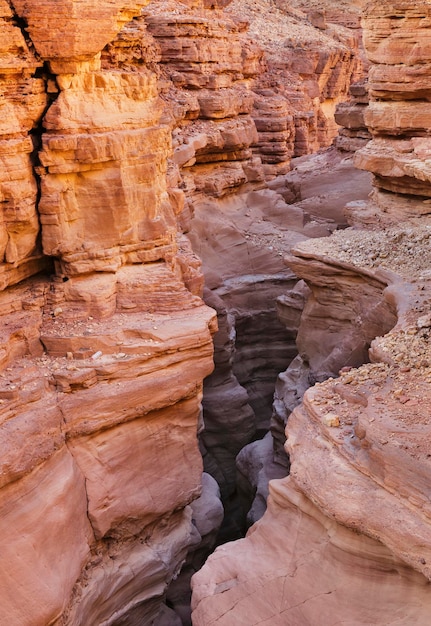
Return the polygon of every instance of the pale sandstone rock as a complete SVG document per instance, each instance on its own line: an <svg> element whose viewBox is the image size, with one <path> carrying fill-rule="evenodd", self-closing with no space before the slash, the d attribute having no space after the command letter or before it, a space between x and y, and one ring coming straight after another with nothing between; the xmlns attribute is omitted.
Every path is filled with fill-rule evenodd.
<svg viewBox="0 0 431 626"><path fill-rule="evenodd" d="M339 130L339 134L334 143L338 149L346 151L351 151L355 152L366 145L371 138L371 134L368 130L365 120L365 114L369 103L368 86L368 82L362 81L351 85L349 90L351 97L351 101L339 103L336 108L334 116L336 123L343 127Z"/></svg>
<svg viewBox="0 0 431 626"><path fill-rule="evenodd" d="M51 63L51 70L55 73L73 73L78 67L80 62L92 60L95 55L100 52L105 45L112 40L123 25L139 14L140 9L147 4L146 0L110 0L102 6L91 1L75 2L71 0L45 0L41 3L34 0L15 0L14 8L18 15L27 21L30 36L37 51L40 56ZM57 34L56 38L51 37L53 32Z"/></svg>
<svg viewBox="0 0 431 626"><path fill-rule="evenodd" d="M381 207L369 203L368 230L353 229L338 231L333 237L299 244L292 267L308 281L313 292L305 310L311 313L309 333L299 333L300 352L305 363L297 363L298 374L308 376L308 361L315 362L314 380L326 357L321 360L317 351L326 344L330 355L326 365L335 366L332 375L349 359L367 360L367 348L374 334L384 335L396 323L394 330L373 341L369 355L373 362L356 370L349 367L306 392L302 406L295 409L289 419L287 448L291 462L291 477L272 485L268 512L244 540L218 550L194 579L194 624L290 624L375 623L426 624L430 606L426 590L431 574L429 566L430 529L428 500L425 494L429 484L427 407L430 370L428 336L430 325L428 296L431 259L429 245L430 223L426 215L405 221L409 215L421 216L426 199L428 142L423 138L429 128L424 115L419 124L420 103L414 103L411 120L407 114L408 104L401 89L399 102L375 103L375 111L388 112L374 123L376 154L367 148L363 152L376 176L374 198L392 213L385 217ZM382 18L378 25L369 24L381 63L391 63L389 48L406 41L419 21L425 30L418 36L423 46L413 47L413 62L426 48L429 6L396 2L367 4L371 18ZM335 316L329 333L322 328L313 340L319 306L332 307ZM343 326L347 334L331 345L332 331ZM310 360L305 345L309 339L314 344ZM391 226L382 231L375 228L386 219ZM391 21L405 15L390 32ZM403 193L406 198L387 193L386 189ZM369 289L376 290L368 303ZM332 373L320 371L323 379ZM354 307L362 301L362 312ZM339 582L347 586L339 593ZM400 60L394 52L393 65ZM415 203L412 192L419 196Z"/></svg>
<svg viewBox="0 0 431 626"><path fill-rule="evenodd" d="M143 623L152 623L159 615L161 599L166 591L168 581L177 575L187 552L188 547L193 544L193 528L191 522L191 509L187 508L164 518L154 527L150 527L132 541L113 543L95 555L75 587L75 595L62 623L75 626L85 623L132 626L138 626Z"/></svg>
<svg viewBox="0 0 431 626"><path fill-rule="evenodd" d="M174 163L182 168L183 185L189 198L201 194L219 197L231 194L248 183L259 184L264 178L260 161L252 156L251 146L257 139L255 126L250 116L254 98L249 80L261 70L262 51L243 35L244 26L229 19L219 11L207 14L196 6L186 7L182 4L173 2L157 5L150 5L145 13L150 32L160 47L162 72L166 79L165 96L171 103L172 126L179 125L174 130Z"/></svg>
<svg viewBox="0 0 431 626"><path fill-rule="evenodd" d="M36 50L58 75L56 81L32 78L42 63L28 47L7 6L0 5L2 15L0 73L5 77L0 146L0 190L4 208L0 236L0 284L2 289L46 268L53 276L42 275L0 293L2 332L0 392L0 438L3 443L1 494L4 504L5 567L11 575L4 577L0 592L6 620L11 624L136 624L156 619L169 581L176 576L196 536L187 504L199 495L202 463L196 440L203 378L212 371L212 334L216 325L214 314L198 297L202 290L200 264L183 238L177 236L177 223L185 205L182 191L167 187L167 156L171 150L170 130L161 120L163 109L154 65L159 53L139 18L101 53L101 49L145 3L110 2L102 8L92 3L35 3L24 0L13 7L26 23ZM38 242L41 230L45 255L42 261ZM28 139L34 127L41 146ZM35 148L39 150L40 163L35 176ZM43 128L39 120L49 101ZM37 202L41 217L41 229L35 207ZM173 463L168 471L168 449Z"/></svg>
<svg viewBox="0 0 431 626"><path fill-rule="evenodd" d="M44 80L35 77L36 70L42 65L28 46L21 31L12 20L12 14L9 7L2 12L0 20L0 74L2 78L0 90L1 96L0 117L0 200L2 207L0 222L0 272L2 289L8 285L16 283L44 268L45 264L41 257L37 241L39 233L39 223L36 209L37 193L37 186L30 156L34 149L29 133L38 123L47 103Z"/></svg>
<svg viewBox="0 0 431 626"><path fill-rule="evenodd" d="M20 157L8 161L15 188L4 186L6 196L24 200L8 214L0 248L7 257L2 279L5 286L46 267L56 275L51 280L31 281L30 291L12 290L1 303L14 317L5 317L3 366L14 365L2 378L3 441L22 447L5 457L6 480L15 481L4 488L17 494L33 477L47 472L60 456L68 457L75 493L64 503L64 491L43 525L38 523L44 547L48 537L54 577L29 608L24 601L7 622L24 623L30 614L35 623L81 624L85 622L132 625L156 619L168 581L175 576L194 538L186 503L198 494L200 460L195 442L202 378L212 370L210 331L214 329L213 313L196 299L203 283L198 262L175 233L185 204L181 191L166 187L166 158L172 147L158 94L154 64L160 56L139 19L112 41L122 24L138 13L144 2L109 1L104 8L89 2L39 2L16 0L13 7L25 22L36 50L58 77L45 83L38 78L18 85L30 95L24 108L6 112L20 134L39 123L49 90L54 100L45 117L40 156L42 239L45 253L55 257L55 264L39 263L35 244L39 229L30 207L37 195L29 163L30 145L25 134ZM204 117L247 115L251 105L247 81L260 70L261 51L240 36L244 27L227 20L177 18L159 33L162 60L182 54L173 79L179 85L216 87L241 83L241 97L233 93L223 106L219 97L188 98L182 114L195 116L196 99ZM196 187L223 195L245 183L263 181L258 159L251 157L249 147L256 139L252 124L246 121L224 125L221 140L209 138L210 151L201 150L202 176ZM17 47L26 56L20 33L7 26L6 70ZM46 576L39 573L43 561L38 561L26 588L38 590ZM177 463L174 473L157 465L169 449ZM208 184L204 179L212 167L210 153L223 164ZM133 446L154 456L154 463L148 468ZM331 75L327 66L321 76L331 92ZM24 296L21 310L10 303L15 296ZM158 493L144 489L157 478ZM135 482L143 486L139 499L132 490ZM25 71L33 72L33 57L29 54ZM25 511L17 505L14 515L23 520ZM64 536L74 532L73 541L64 547ZM177 471L186 456L186 476ZM255 265L264 264L269 255L261 254ZM0 8L9 19L10 7L0 4ZM32 555L33 545L26 544L23 553ZM159 497L164 494L153 508L149 496ZM61 467L49 480L61 478ZM11 598L7 578L4 596ZM40 371L32 371L31 362L36 362ZM31 414L22 409L30 401ZM188 427L174 421L183 417ZM71 559L65 572L65 556ZM225 168L230 158L238 161ZM51 482L45 489L52 496ZM41 356L41 341L47 353Z"/></svg>
<svg viewBox="0 0 431 626"><path fill-rule="evenodd" d="M426 3L401 3L393 2L380 5L369 3L364 18L365 47L373 65L369 74L370 104L365 113L365 121L374 137L371 150L368 145L357 153L357 166L373 173L376 192L373 197L373 203L348 207L349 221L369 227L376 223L389 224L421 214L428 213L427 200L430 196L427 145L426 137L430 123L427 107L429 81L428 72L430 53L430 6ZM408 54L404 53L408 41Z"/></svg>
<svg viewBox="0 0 431 626"><path fill-rule="evenodd" d="M295 127L293 121L293 112L285 98L276 95L275 92L268 90L263 90L255 97L253 118L258 132L258 140L254 146L254 151L261 156L263 163L278 163L287 161L293 154L294 149Z"/></svg>
<svg viewBox="0 0 431 626"><path fill-rule="evenodd" d="M429 62L431 54L430 21L430 6L428 2L414 2L408 0L404 2L383 2L379 4L372 2L368 2L365 9L363 22L364 28L364 41L367 54L371 62L378 64L386 64L390 65L404 64L412 66ZM409 46L407 56L405 46L408 41Z"/></svg>
<svg viewBox="0 0 431 626"><path fill-rule="evenodd" d="M371 132L375 134L393 135L398 136L404 134L416 134L430 126L430 122L429 107L427 102L391 101L392 102L378 101L372 101L365 114L365 121Z"/></svg>
<svg viewBox="0 0 431 626"><path fill-rule="evenodd" d="M209 428L200 435L205 444L204 462L207 469L220 483L230 522L226 537L238 536L238 521L244 526L245 514L233 500L235 485L235 467L232 462L232 453L239 442L246 443L254 422L264 434L271 416L271 429L276 438L275 456L285 472L287 458L283 448L287 415L298 403L309 383L307 373L291 379L289 411L283 410L283 397L287 401L288 391L281 391L275 417L271 415L272 396L278 371L295 355L293 340L296 334L307 288L296 286L296 276L286 273L283 257L293 244L304 238L312 225L328 233L327 221L321 224L314 221L329 213L337 219L343 220L341 209L353 193L365 199L369 191L369 178L353 169L351 159L346 160L343 155L333 153L295 161L295 170L289 175L276 179L269 190L254 191L247 194L245 207L237 200L197 204L191 237L196 250L202 258L208 286L212 289L212 296L205 296L208 303L218 310L221 332L215 346L223 351L216 353L216 370L205 383L204 416ZM234 360L234 370L246 388L258 418L247 417L244 392L237 388L237 380L229 372L229 358ZM302 195L304 201L287 205L282 196L292 194L289 185L294 186L296 195ZM259 450L249 464L259 463ZM265 491L263 470L260 491ZM320 213L311 216L304 207ZM275 314L287 329L284 333ZM256 482L250 471L250 483ZM271 347L266 341L271 336ZM250 384L253 375L255 383Z"/></svg>
<svg viewBox="0 0 431 626"><path fill-rule="evenodd" d="M176 402L174 406L151 412L107 431L97 432L88 437L82 437L71 440L69 447L86 480L86 487L88 502L88 514L97 539L106 535L123 537L133 535L143 527L174 510L183 508L200 494L201 462L193 436L197 429L198 409L195 398L181 402ZM161 461L164 457L169 458L169 465L165 462L161 473Z"/></svg>
<svg viewBox="0 0 431 626"><path fill-rule="evenodd" d="M371 95L377 99L386 100L390 100L395 97L399 99L403 97L408 100L419 98L428 100L430 96L429 83L430 70L428 64L410 64L408 58L403 58L403 64L390 65L386 64L374 65L370 68L369 74L370 82L372 86Z"/></svg>
<svg viewBox="0 0 431 626"><path fill-rule="evenodd" d="M322 4L312 8L308 3L279 1L274 4L264 0L249 2L238 0L231 3L227 10L239 21L248 13L250 21L249 31L254 40L265 49L267 63L266 70L256 81L256 91L267 96L271 95L284 101L293 117L293 133L289 138L285 137L277 147L275 136L270 141L266 137L262 142L262 160L266 165L267 175L273 175L283 170L290 158L289 152L294 142L295 156L309 153L321 146L329 145L339 130L333 120L335 105L345 99L351 79L360 75L362 62L359 58L359 9L346 3L336 9L331 2L325 7L328 20L334 19L338 26L332 24L324 31L314 28L306 17L313 8L322 11ZM274 119L277 115L277 103L274 102ZM261 154L259 145L255 154Z"/></svg>
<svg viewBox="0 0 431 626"><path fill-rule="evenodd" d="M150 7L146 12L146 18L150 32L156 39L161 49L161 63L169 63L169 71L175 84L187 88L205 88L214 89L230 87L233 82L255 75L259 70L259 64L263 52L248 40L239 38L240 28L231 20L220 14L206 16L200 12L187 10L182 6L181 15L178 10L170 14L166 12L157 12L157 7Z"/></svg>
<svg viewBox="0 0 431 626"><path fill-rule="evenodd" d="M209 580L204 567L193 579L193 623L197 626L212 624L228 626L233 623L242 625L263 624L282 626L289 624L332 624L339 614L351 624L386 623L397 620L401 624L426 623L430 609L426 578L408 568L384 546L375 540L353 531L324 516L300 491L291 477L281 481L272 481L270 488L269 508L267 515L249 531L246 539L218 548L208 561L213 573ZM411 600L400 602L400 598Z"/></svg>
<svg viewBox="0 0 431 626"><path fill-rule="evenodd" d="M355 270L351 270L347 264L338 266L334 264L328 265L317 260L307 251L303 258L291 257L288 261L290 266L298 276L305 279L312 292L306 303L297 337L297 344L300 355L306 360L310 367L309 377L316 382L337 374L340 368L346 365L356 367L367 360L367 350L372 339L379 334L386 332L395 325L396 317L395 312L381 295L385 284L374 277L367 275L363 276ZM328 323L331 319L331 333L325 333Z"/></svg>
<svg viewBox="0 0 431 626"><path fill-rule="evenodd" d="M68 601L76 580L89 556L89 545L92 540L92 531L86 515L86 498L84 478L68 450L64 447L44 464L17 481L2 489L0 493L0 514L2 533L2 556L5 569L0 584L3 618L11 626L54 623L60 616Z"/></svg>
<svg viewBox="0 0 431 626"><path fill-rule="evenodd" d="M118 269L122 263L122 254L130 262L155 260L175 250L173 243L175 223L167 196L164 165L169 149L168 129L156 126L161 107L156 96L154 79L149 75L104 73L100 76L102 82L97 86L97 75L92 73L80 76L61 94L46 123L53 132L55 128L58 133L45 135L41 161L45 168L42 173L42 200L40 204L43 226L43 243L45 252L63 257L65 273L82 273L94 267L110 271ZM92 127L97 135L86 134ZM154 241L154 245L148 245L148 240ZM87 105L81 106L82 98ZM150 251L156 249L156 256Z"/></svg>
<svg viewBox="0 0 431 626"><path fill-rule="evenodd" d="M429 481L427 432L429 425L421 407L428 402L425 390L429 380L429 346L426 338L431 324L429 316L414 312L412 325L412 302L416 302L418 311L426 311L428 276L426 272L431 262L426 240L420 258L425 272L418 288L408 281L414 274L409 266L407 245L393 250L383 268L373 268L365 260L371 257L373 236L377 241L382 234L365 235L356 231L354 244L349 231L343 230L335 237L302 244L295 249L298 256L308 257L310 265L320 258L319 281L326 282L323 266L331 267L329 283L334 288L339 279L332 273L335 268L347 268L372 284L377 275L391 286L386 299L391 306L396 306L399 317L396 329L372 343L371 359L380 361L356 369L346 368L338 379L331 378L307 391L302 406L294 410L288 421L287 446L291 461L291 474L289 478L271 483L268 513L251 530L246 539L218 549L193 580L193 615L195 624L264 623L333 623L334 618L360 624L370 622L382 624L397 620L402 624L425 623L430 601L425 591L431 572L429 568L430 529L428 503L424 492ZM404 233L413 239L429 232L429 222L416 222L397 227L402 241ZM389 242L396 231L394 227L383 234ZM348 252L342 249L346 240L350 245ZM326 563L324 568L315 567L318 561ZM390 577L395 571L399 586Z"/></svg>

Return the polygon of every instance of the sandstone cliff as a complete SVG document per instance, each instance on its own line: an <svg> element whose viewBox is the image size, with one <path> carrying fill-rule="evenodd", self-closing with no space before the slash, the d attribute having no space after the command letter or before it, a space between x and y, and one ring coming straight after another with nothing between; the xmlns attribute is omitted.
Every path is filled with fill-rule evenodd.
<svg viewBox="0 0 431 626"><path fill-rule="evenodd" d="M427 69L429 62L430 4L392 1L368 3L365 9L365 44L372 66L370 73L370 107L364 118L374 139L356 155L358 166L374 173L374 192L371 201L350 203L346 213L353 226L324 239L307 241L296 246L288 260L289 266L308 283L311 293L301 319L298 338L301 361L297 380L320 381L306 392L302 403L288 419L286 447L291 459L291 476L271 483L268 511L243 540L219 548L194 579L194 624L370 624L428 624L430 608L429 594L431 529L427 493L429 486L429 329L430 249L429 192L427 179L428 89ZM284 402L282 381L278 402Z"/></svg>
<svg viewBox="0 0 431 626"><path fill-rule="evenodd" d="M202 463L196 440L203 378L211 372L215 315L200 299L202 280L198 262L185 241L178 238L175 193L166 186L167 157L171 149L170 128L161 121L163 107L146 43L145 23L139 16L143 3L116 1L105 4L19 0L0 4L1 32L0 72L2 76L1 171L1 314L2 330L0 392L2 458L0 499L4 574L1 578L2 623L10 625L149 623L157 617L166 586L182 564L188 549L199 540L189 503L200 495Z"/></svg>

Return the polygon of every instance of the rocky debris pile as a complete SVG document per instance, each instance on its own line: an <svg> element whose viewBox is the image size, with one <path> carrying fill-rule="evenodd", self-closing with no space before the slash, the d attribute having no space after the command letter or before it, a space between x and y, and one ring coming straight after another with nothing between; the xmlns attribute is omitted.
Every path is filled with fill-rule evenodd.
<svg viewBox="0 0 431 626"><path fill-rule="evenodd" d="M305 256L313 257L319 255L334 262L338 261L346 266L352 265L363 270L381 270L380 275L393 273L407 280L413 276L418 280L428 279L431 275L431 219L427 217L400 223L382 230L378 229L365 231L352 228L334 232L332 237L327 240L322 239L305 242L298 247L298 251Z"/></svg>
<svg viewBox="0 0 431 626"><path fill-rule="evenodd" d="M234 0L225 10L239 23L246 15L249 22L249 33L265 52L267 66L265 72L257 77L255 91L263 90L269 100L268 109L273 98L276 118L280 98L286 101L293 123L293 130L290 134L294 141L293 156L299 156L329 145L337 134L338 128L334 121L335 104L346 99L351 82L363 74L360 47L360 32L359 23L360 7L345 3L341 5L328 1L324 3L325 19L325 28L318 22L314 22L307 4L296 2L271 2L267 0ZM264 151L262 158L267 174L283 172L281 158L269 160ZM282 144L277 148L277 141L285 139L278 134L270 138L264 134L261 140L265 148L268 141L274 142L274 155L281 155ZM322 12L322 3L319 8Z"/></svg>

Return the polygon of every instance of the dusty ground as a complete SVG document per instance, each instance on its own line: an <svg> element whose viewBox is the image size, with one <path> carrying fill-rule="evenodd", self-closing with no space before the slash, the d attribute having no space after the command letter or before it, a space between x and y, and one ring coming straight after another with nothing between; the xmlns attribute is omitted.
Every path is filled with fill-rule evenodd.
<svg viewBox="0 0 431 626"><path fill-rule="evenodd" d="M344 28L338 24L335 28L330 19L337 19L340 15L349 16L352 22L359 23L362 1L354 2L326 0L315 0L310 2L303 0L295 0L287 2L283 0L235 0L227 7L226 12L238 20L247 19L250 23L249 32L254 40L267 49L278 49L289 44L302 45L322 46L329 49L335 46L333 35L335 30L341 35L346 34ZM316 29L311 23L307 15L313 10L325 11L329 25L327 29Z"/></svg>

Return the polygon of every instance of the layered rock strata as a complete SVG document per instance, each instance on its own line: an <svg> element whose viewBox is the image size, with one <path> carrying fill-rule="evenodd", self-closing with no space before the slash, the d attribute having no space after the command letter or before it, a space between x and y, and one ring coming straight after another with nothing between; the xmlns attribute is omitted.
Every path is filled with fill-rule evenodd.
<svg viewBox="0 0 431 626"><path fill-rule="evenodd" d="M4 572L0 586L3 620L11 625L152 623L158 616L168 583L176 576L190 548L195 548L201 537L189 505L201 492L202 464L196 437L201 411L202 379L212 371L212 334L216 328L215 313L201 302L201 265L177 230L177 214L182 210L181 191L167 188L167 157L171 150L170 128L161 121L163 110L153 66L157 54L147 55L149 40L138 14L144 3L117 1L100 8L89 2L39 2L14 1L15 15L7 3L1 4L3 117L1 143L3 220L0 308L2 319L0 398L2 457L0 499Z"/></svg>
<svg viewBox="0 0 431 626"><path fill-rule="evenodd" d="M265 97L267 111L272 108L271 124L262 124L260 101L254 114L260 138L254 151L261 156L267 175L282 172L291 156L298 156L312 152L321 147L330 145L337 133L338 128L334 121L334 112L337 103L346 99L350 83L362 75L363 65L360 44L360 6L353 6L349 3L338 3L336 8L332 2L318 3L322 20L315 19L310 3L298 1L287 3L283 1L272 3L262 0L258 2L245 2L241 0L234 0L226 10L239 22L247 15L250 21L249 31L254 40L265 50L266 71L257 78L254 90ZM280 120L280 112L284 103L287 111Z"/></svg>
<svg viewBox="0 0 431 626"><path fill-rule="evenodd" d="M370 70L370 104L365 115L365 121L374 138L371 143L357 153L356 166L374 174L374 193L371 203L351 206L351 219L365 225L390 224L419 215L429 215L430 183L428 161L430 145L427 137L430 125L428 113L429 83L428 67L431 56L429 22L431 14L429 3L414 3L399 4L394 3L370 6L364 18L366 50L373 64ZM406 45L410 53L405 54Z"/></svg>
<svg viewBox="0 0 431 626"><path fill-rule="evenodd" d="M362 297L355 298L358 329L367 326L366 315L372 311L383 324L385 307L387 324L394 324L394 310L399 320L390 333L372 342L370 356L372 362L357 369L345 367L342 375L317 384L305 393L303 404L294 410L287 423L287 447L291 463L290 477L271 483L267 514L251 530L246 539L217 550L194 580L194 624L227 624L242 619L249 623L294 624L333 623L334 617L356 623L425 623L430 609L428 594L430 527L425 494L428 483L427 419L423 411L429 381L428 334L431 323L429 315L429 221L395 226L384 234L342 231L326 240L305 242L295 249L295 268L311 284L341 289L347 302L356 288ZM367 302L367 289L379 283L384 296L380 312ZM379 244L388 252L383 262L374 263L372 249ZM416 261L409 256L409 244L414 241L419 250ZM316 562L324 563L324 576L316 575ZM373 332L382 334L386 327L376 325ZM394 250L394 237L404 245ZM349 317L347 309L341 323L345 324ZM278 533L284 537L282 551ZM416 276L415 284L408 281L412 275ZM352 249L345 250L347 240ZM369 591L379 588L375 596Z"/></svg>
<svg viewBox="0 0 431 626"><path fill-rule="evenodd" d="M368 95L368 81L361 81L351 85L349 91L351 98L349 101L343 102L338 104L335 111L334 118L337 124L341 127L339 133L333 144L340 150L348 152L355 152L366 145L371 138L371 134L368 130L365 120L365 115L368 105L369 100Z"/></svg>
<svg viewBox="0 0 431 626"><path fill-rule="evenodd" d="M0 141L0 156L1 162L0 185L1 218L0 235L0 284L2 289L16 283L50 266L42 255L38 239L39 231L39 223L36 206L38 189L35 175L32 165L32 154L34 150L32 132L38 125L48 101L44 79L35 75L42 69L42 63L26 40L22 31L16 24L13 13L8 3L4 1L0 4L0 27L1 31L0 46L1 106Z"/></svg>
<svg viewBox="0 0 431 626"><path fill-rule="evenodd" d="M284 257L298 241L329 234L343 218L341 208L350 197L365 199L370 191L369 174L353 169L351 157L333 151L295 160L292 172L271 182L272 189L251 192L242 199L218 201L195 206L194 228L190 234L194 248L202 258L208 287L205 299L218 313L220 330L215 337L215 371L205 382L203 403L205 428L201 435L205 467L220 483L226 507L229 511L231 539L244 529L246 513L257 491L259 501L254 510L261 512L266 490L265 475L286 475L287 458L283 451L286 410L278 403L271 428L277 437L276 456L277 468L270 459L270 448L266 440L261 451L257 442L241 452L239 499L238 494L236 456L244 446L267 431L272 413L273 392L278 372L284 370L297 353L295 340L308 289L285 265ZM291 409L299 402L297 380L290 386L295 395ZM285 198L292 200L293 188L301 200L287 204ZM309 385L307 371L303 379L305 388ZM246 505L238 511L240 501ZM255 512L248 518L255 519Z"/></svg>
<svg viewBox="0 0 431 626"><path fill-rule="evenodd" d="M301 357L317 381L288 419L286 448L291 460L290 477L271 483L267 514L250 531L245 539L218 549L193 580L194 624L332 624L336 622L360 624L427 624L430 607L429 599L431 527L427 494L429 487L429 358L431 250L430 246L431 223L426 211L426 151L413 153L413 146L421 146L429 126L416 113L422 105L417 91L404 89L405 77L419 69L418 58L425 62L429 28L429 5L398 1L383 3L369 2L366 8L366 45L371 61L376 63L370 79L371 111L364 116L375 138L358 155L358 162L375 175L374 203L353 203L347 212L356 227L339 231L328 237L297 244L288 263L307 283L312 293L306 306L298 336ZM407 40L420 42L402 67L401 49ZM382 75L400 76L400 89L393 79L390 93L375 78ZM319 330L319 316L329 317L330 322ZM409 176L403 170L410 159ZM422 83L420 99L427 91Z"/></svg>
<svg viewBox="0 0 431 626"><path fill-rule="evenodd" d="M145 13L149 31L154 37L161 50L160 67L164 79L162 96L169 104L169 121L173 130L174 150L172 168L181 171L182 186L187 192L188 199L205 195L223 197L250 183L256 184L263 180L263 174L259 159L254 158L251 147L257 140L256 128L251 115L254 97L250 89L252 78L262 71L262 50L250 41L245 32L245 24L236 24L217 7L207 11L200 2L188 7L181 3L172 1L150 5Z"/></svg>
<svg viewBox="0 0 431 626"><path fill-rule="evenodd" d="M201 437L206 470L218 479L224 498L229 497L235 486L235 456L244 445L257 435L262 435L268 427L275 378L295 354L292 342L296 329L287 333L278 320L275 299L294 284L277 258L258 279L262 287L260 299L252 285L268 252L258 253L262 260L239 262L232 257L232 267L241 265L240 276L224 268L215 281L220 285L214 290L213 279L220 270L213 254L242 243L242 236L223 225L220 240L226 236L226 242L217 242L213 249L199 240L213 241L208 226L214 221L212 213L224 212L222 199L264 186L263 178L288 165L300 135L301 116L316 125L316 115L324 116L320 110L327 105L329 118L333 115L330 102L343 98L353 75L359 71L357 37L345 29L335 27L325 36L311 24L305 13L299 11L290 26L296 37L296 26L306 31L307 42L313 40L313 56L306 61L302 44L296 47L289 60L291 75L299 78L296 128L292 107L288 99L295 90L273 90L272 73L278 62L273 54L268 56L268 74L262 78L264 67L262 49L252 42L246 27L245 14L256 16L247 4L224 11L214 5L210 11L201 3L186 5L175 2L166 2L146 7L145 15L150 31L161 50L162 97L169 103L169 116L164 115L173 130L174 152L170 168L170 179L185 191L187 208L195 211L195 220L183 222L185 230L195 230L190 235L195 249L204 260L208 285L215 293L206 300L218 309L221 329L216 345L216 373L207 381L204 403L206 428ZM274 203L274 213L285 214L286 202L278 193L269 193L265 196L248 197L247 204ZM306 141L305 153L328 142L334 133L334 124L330 133L316 133L315 143ZM255 7L265 20L283 15L281 8L268 16L265 5ZM293 228L311 230L300 212L293 220ZM269 337L272 344L270 360L265 346L253 339L263 331L266 344ZM226 436L219 425L231 432L234 426L225 417L235 413L235 436ZM265 227L256 226L256 237L272 235ZM282 268L279 276L271 277L271 266ZM330 232L318 224L315 232ZM220 408L220 397L230 400ZM321 54L318 49L323 40L326 44ZM265 39L268 29L266 25L262 33ZM255 297L254 303L249 293L252 289Z"/></svg>

